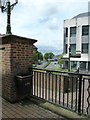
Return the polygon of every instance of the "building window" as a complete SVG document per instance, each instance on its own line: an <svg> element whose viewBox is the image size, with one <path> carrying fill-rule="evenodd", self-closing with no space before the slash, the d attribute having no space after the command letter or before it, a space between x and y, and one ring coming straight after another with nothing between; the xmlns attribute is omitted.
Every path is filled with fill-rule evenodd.
<svg viewBox="0 0 90 120"><path fill-rule="evenodd" d="M68 28L66 28L66 37L68 37Z"/></svg>
<svg viewBox="0 0 90 120"><path fill-rule="evenodd" d="M82 70L86 70L86 63L87 62L83 61L81 62L80 63L80 69Z"/></svg>
<svg viewBox="0 0 90 120"><path fill-rule="evenodd" d="M70 37L75 37L76 35L76 27L70 27Z"/></svg>
<svg viewBox="0 0 90 120"><path fill-rule="evenodd" d="M90 62L88 62L88 71L90 71Z"/></svg>
<svg viewBox="0 0 90 120"><path fill-rule="evenodd" d="M88 44L82 44L82 53L88 53Z"/></svg>
<svg viewBox="0 0 90 120"><path fill-rule="evenodd" d="M68 28L64 28L64 37L68 37Z"/></svg>
<svg viewBox="0 0 90 120"><path fill-rule="evenodd" d="M89 35L89 25L85 26L82 26L82 36Z"/></svg>
<svg viewBox="0 0 90 120"><path fill-rule="evenodd" d="M68 69L68 61L64 61L64 67L62 68L67 69Z"/></svg>
<svg viewBox="0 0 90 120"><path fill-rule="evenodd" d="M75 68L76 70L77 66L77 62L75 61L71 61L71 68L74 69Z"/></svg>
<svg viewBox="0 0 90 120"><path fill-rule="evenodd" d="M67 53L67 44L65 44L65 53Z"/></svg>
<svg viewBox="0 0 90 120"><path fill-rule="evenodd" d="M75 55L76 53L76 44L70 44L71 52L72 55Z"/></svg>

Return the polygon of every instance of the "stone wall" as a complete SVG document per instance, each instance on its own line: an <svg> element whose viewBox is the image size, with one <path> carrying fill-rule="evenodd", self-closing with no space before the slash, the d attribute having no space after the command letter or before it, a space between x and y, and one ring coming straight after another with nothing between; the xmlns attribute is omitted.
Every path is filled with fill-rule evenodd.
<svg viewBox="0 0 90 120"><path fill-rule="evenodd" d="M2 49L3 47L2 52L2 95L3 97L11 102L17 101L17 100L21 99L18 95L17 93L16 78L17 75L28 74L29 74L29 68L32 67L32 59L33 49L33 45L36 41L36 40L25 38L19 36L11 35L7 35L9 36L4 36L0 38L1 41L2 39Z"/></svg>

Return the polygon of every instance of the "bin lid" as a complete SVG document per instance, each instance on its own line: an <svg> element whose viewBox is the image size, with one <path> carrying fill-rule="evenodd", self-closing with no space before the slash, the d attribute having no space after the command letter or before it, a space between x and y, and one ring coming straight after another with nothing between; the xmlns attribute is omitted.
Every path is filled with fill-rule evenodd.
<svg viewBox="0 0 90 120"><path fill-rule="evenodd" d="M17 75L16 77L21 78L25 78L33 76L31 75Z"/></svg>

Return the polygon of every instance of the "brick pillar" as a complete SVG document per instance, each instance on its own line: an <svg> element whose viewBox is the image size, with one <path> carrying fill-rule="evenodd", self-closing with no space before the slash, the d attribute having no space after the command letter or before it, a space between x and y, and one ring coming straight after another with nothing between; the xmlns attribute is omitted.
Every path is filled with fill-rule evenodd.
<svg viewBox="0 0 90 120"><path fill-rule="evenodd" d="M1 45L3 49L2 50L2 95L3 97L11 102L18 101L20 99L17 93L17 89L15 79L16 81L15 76L19 74L28 74L29 72L28 68L32 66L32 59L33 49L33 45L36 41L37 40L22 37L14 35L4 35L6 36L2 36L0 39L2 41L2 45Z"/></svg>

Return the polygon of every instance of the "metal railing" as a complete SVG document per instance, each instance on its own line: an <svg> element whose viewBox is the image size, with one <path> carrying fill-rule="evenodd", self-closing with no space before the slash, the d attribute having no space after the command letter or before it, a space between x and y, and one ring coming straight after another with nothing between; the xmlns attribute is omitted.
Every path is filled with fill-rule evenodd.
<svg viewBox="0 0 90 120"><path fill-rule="evenodd" d="M72 110L79 113L80 114L84 114L89 116L90 114L90 75L75 73L62 72L56 71L46 70L38 69L34 68L36 69L33 69L33 95L44 99L48 101L61 106L67 109Z"/></svg>

